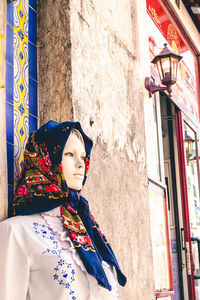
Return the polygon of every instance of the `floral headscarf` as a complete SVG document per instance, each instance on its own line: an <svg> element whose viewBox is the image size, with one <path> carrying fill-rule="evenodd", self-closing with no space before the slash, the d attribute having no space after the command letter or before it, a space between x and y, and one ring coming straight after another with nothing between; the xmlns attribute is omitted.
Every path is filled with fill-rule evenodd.
<svg viewBox="0 0 200 300"><path fill-rule="evenodd" d="M84 133L79 122L70 122L58 123L50 120L49 122L40 127L41 128L31 134L27 143L24 153L24 165L16 190L14 198L9 210L9 216L21 215L25 215L43 212L50 210L61 205L61 213L64 226L80 257L88 273L95 277L99 284L110 290L111 287L108 281L102 265L102 259L115 267L119 284L124 286L126 282L126 278L122 273L114 254L104 235L99 228L99 226L90 212L87 200L76 191L68 188L62 172L62 153L67 140L72 130L77 129L81 134L83 138L86 152L85 167L85 175L83 183L85 183L90 161L90 154L93 144L92 140L88 137Z"/></svg>

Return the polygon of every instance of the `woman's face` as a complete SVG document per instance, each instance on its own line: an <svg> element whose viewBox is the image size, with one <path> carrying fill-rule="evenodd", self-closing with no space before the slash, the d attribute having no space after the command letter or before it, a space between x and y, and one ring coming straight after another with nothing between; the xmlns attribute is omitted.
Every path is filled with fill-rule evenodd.
<svg viewBox="0 0 200 300"><path fill-rule="evenodd" d="M78 191L82 189L83 179L84 181L85 169L85 158L86 156L85 147L81 140L74 134L70 134L70 135L65 145L62 156L62 167L64 176L68 187L70 188Z"/></svg>

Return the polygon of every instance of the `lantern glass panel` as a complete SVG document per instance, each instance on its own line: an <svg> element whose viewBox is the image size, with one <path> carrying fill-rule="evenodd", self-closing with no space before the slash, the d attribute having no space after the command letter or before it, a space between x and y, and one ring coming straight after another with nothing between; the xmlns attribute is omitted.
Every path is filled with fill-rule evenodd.
<svg viewBox="0 0 200 300"><path fill-rule="evenodd" d="M178 62L177 58L171 57L171 64L172 68L171 66L172 74L171 73L172 76L172 80L176 81L177 77L177 70Z"/></svg>
<svg viewBox="0 0 200 300"><path fill-rule="evenodd" d="M164 80L169 79L170 79L171 76L170 71L170 58L168 57L163 58L161 59L161 63L163 71L163 78Z"/></svg>
<svg viewBox="0 0 200 300"><path fill-rule="evenodd" d="M157 62L157 67L160 78L161 82L163 80L163 76L161 64L159 59Z"/></svg>

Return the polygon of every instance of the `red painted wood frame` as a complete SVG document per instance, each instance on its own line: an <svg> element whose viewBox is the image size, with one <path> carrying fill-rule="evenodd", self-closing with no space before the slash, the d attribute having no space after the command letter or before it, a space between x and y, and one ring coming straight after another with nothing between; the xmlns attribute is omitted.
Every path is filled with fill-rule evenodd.
<svg viewBox="0 0 200 300"><path fill-rule="evenodd" d="M167 200L166 189L164 192L164 206L165 226L167 241L168 260L169 269L169 273L171 294L172 296L172 290L174 294L173 288L174 289L173 277L172 262L171 248L170 235L169 223L168 216L168 211Z"/></svg>
<svg viewBox="0 0 200 300"><path fill-rule="evenodd" d="M161 0L159 1L163 4L167 11L169 15L173 20L182 36L195 56L196 60L195 69L197 77L197 92L199 111L199 121L200 119L200 54L196 45L193 44L190 38L184 29L181 25L180 22L174 12L174 10L172 4L170 4L168 0ZM158 1L160 0L156 0Z"/></svg>
<svg viewBox="0 0 200 300"><path fill-rule="evenodd" d="M157 292L156 294L156 298L160 298L170 296L172 300L173 300L174 291L166 291L164 292Z"/></svg>
<svg viewBox="0 0 200 300"><path fill-rule="evenodd" d="M181 111L178 111L176 116L177 136L178 140L179 158L180 180L181 186L182 208L183 216L184 232L185 242L188 242L189 246L189 253L186 254L189 255L190 261L191 274L187 274L188 283L189 299L192 300L196 300L195 291L195 290L193 263L192 246L191 241L190 222L189 213L188 196L186 172L186 167L184 148L184 144L183 131L184 133L183 124L184 122L189 126L195 131L195 130L191 125L189 121L183 114ZM198 157L197 137L196 139L196 146L197 152L196 156ZM197 159L197 164L198 164L198 160ZM198 166L198 170L199 170L199 166Z"/></svg>
<svg viewBox="0 0 200 300"><path fill-rule="evenodd" d="M171 247L170 240L169 225L168 214L167 201L166 190L164 190L164 196L163 200L164 202L163 204L164 208L165 226L165 230L167 242L167 256L169 271L168 269L169 274L169 278L170 282L169 281L170 289L170 290L166 291L168 290L164 291L156 292L156 298L160 298L168 296L170 296L171 300L173 300L174 290L173 275L172 264Z"/></svg>

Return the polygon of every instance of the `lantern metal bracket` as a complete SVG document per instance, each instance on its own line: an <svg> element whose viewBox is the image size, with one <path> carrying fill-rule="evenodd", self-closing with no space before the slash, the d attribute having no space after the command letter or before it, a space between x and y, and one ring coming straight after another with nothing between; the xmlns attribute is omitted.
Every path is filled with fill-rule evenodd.
<svg viewBox="0 0 200 300"><path fill-rule="evenodd" d="M151 77L146 77L145 80L145 87L149 92L149 97L152 97L152 93L153 94L158 91L163 91L167 90L169 98L170 97L172 97L172 92L171 85L165 86L161 86L154 83L150 78Z"/></svg>
<svg viewBox="0 0 200 300"><path fill-rule="evenodd" d="M158 91L167 91L169 97L172 97L172 85L176 83L177 75L178 63L182 58L182 56L178 55L167 47L167 43L164 43L164 47L162 51L157 55L154 58L151 62L157 66L158 72L160 79L161 82L164 86L157 85L148 77L145 78L145 87L149 92L149 97L151 97L153 93L157 92Z"/></svg>

